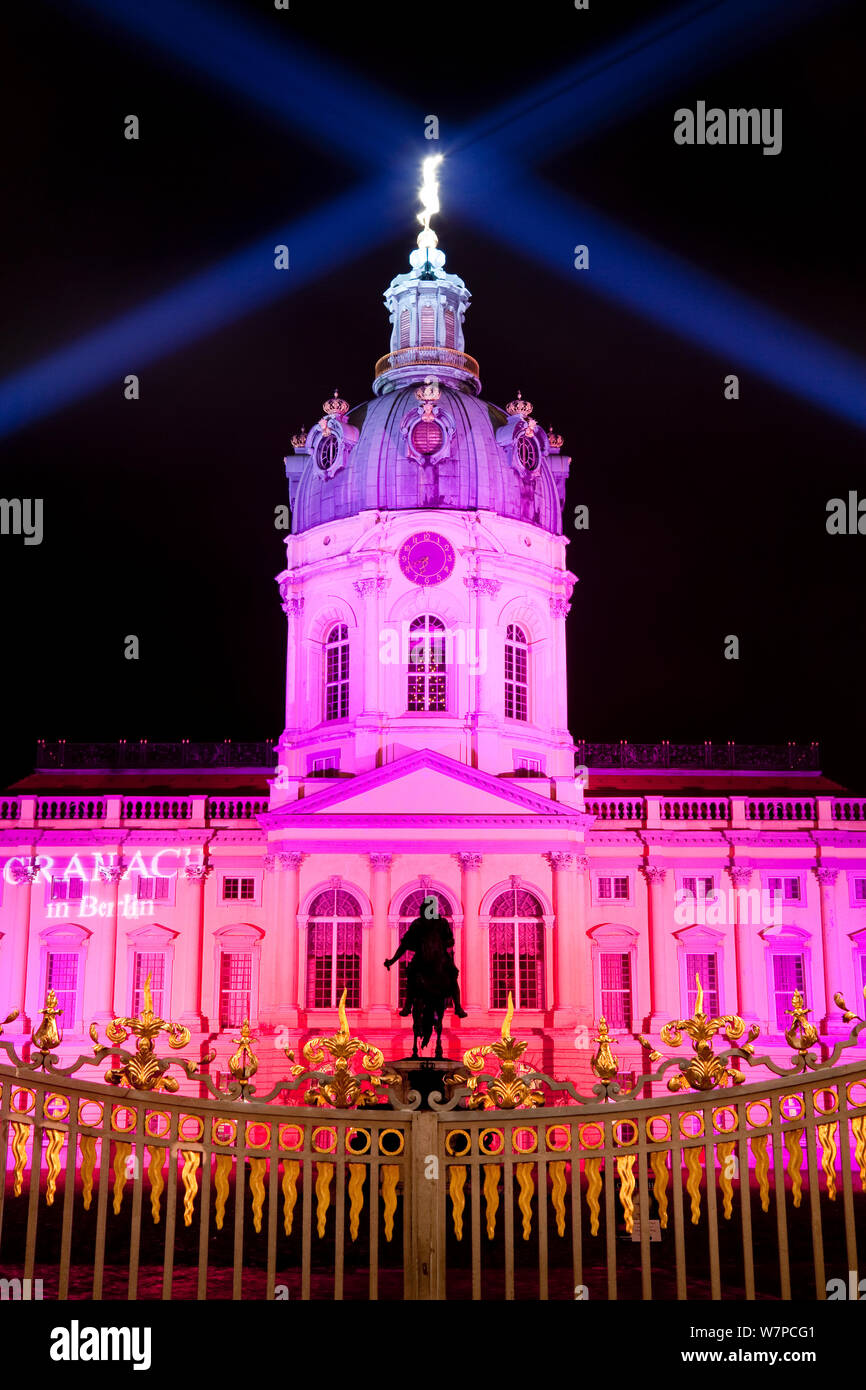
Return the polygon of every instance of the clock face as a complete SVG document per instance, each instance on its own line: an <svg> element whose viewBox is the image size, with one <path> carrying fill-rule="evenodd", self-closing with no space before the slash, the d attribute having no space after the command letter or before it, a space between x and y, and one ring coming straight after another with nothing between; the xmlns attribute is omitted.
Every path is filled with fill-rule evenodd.
<svg viewBox="0 0 866 1390"><path fill-rule="evenodd" d="M449 541L438 532L424 531L410 535L399 550L399 564L404 575L414 583L425 586L441 583L452 574L455 563L455 552Z"/></svg>

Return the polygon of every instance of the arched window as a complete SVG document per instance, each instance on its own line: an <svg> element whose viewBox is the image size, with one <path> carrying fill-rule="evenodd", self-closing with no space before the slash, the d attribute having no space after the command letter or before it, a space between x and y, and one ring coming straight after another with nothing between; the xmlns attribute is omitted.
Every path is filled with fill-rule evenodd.
<svg viewBox="0 0 866 1390"><path fill-rule="evenodd" d="M415 618L410 625L407 707L410 712L444 712L447 707L447 688L445 626L441 620L434 616L425 614Z"/></svg>
<svg viewBox="0 0 866 1390"><path fill-rule="evenodd" d="M429 893L422 889L417 889L408 894L401 903L399 912L398 931L401 940L409 926L421 913L425 899L429 896L436 896L438 903L438 914L452 923L452 907L443 894L431 889ZM399 1008L403 1007L406 995L408 964L407 956L402 956L398 962L399 978Z"/></svg>
<svg viewBox="0 0 866 1390"><path fill-rule="evenodd" d="M353 894L340 889L329 889L317 895L311 907L308 922L307 968L307 1008L336 1008L345 987L347 992L346 1003L347 1008L360 1008L361 960L361 909Z"/></svg>
<svg viewBox="0 0 866 1390"><path fill-rule="evenodd" d="M513 888L499 895L492 905L490 913L490 956L491 1008L507 1008L509 991L513 995L515 1007L527 1009L544 1009L544 940L543 907L535 895L523 888Z"/></svg>
<svg viewBox="0 0 866 1390"><path fill-rule="evenodd" d="M348 629L344 623L331 628L325 643L325 720L329 721L348 717L349 707L349 652Z"/></svg>
<svg viewBox="0 0 866 1390"><path fill-rule="evenodd" d="M525 721L528 717L528 647L526 635L522 628L511 623L507 626L505 650L505 717Z"/></svg>

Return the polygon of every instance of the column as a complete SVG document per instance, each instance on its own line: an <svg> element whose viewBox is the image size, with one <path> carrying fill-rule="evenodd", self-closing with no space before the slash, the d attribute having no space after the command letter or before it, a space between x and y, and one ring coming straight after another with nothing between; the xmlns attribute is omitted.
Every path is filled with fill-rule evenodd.
<svg viewBox="0 0 866 1390"><path fill-rule="evenodd" d="M487 1010L488 1006L484 991L485 973L485 950L487 943L479 924L479 911L481 896L480 872L482 861L482 854L461 851L457 856L461 869L461 896L463 912L463 957L461 971L461 996L463 1005L470 1017L470 1024L474 1021L471 1015Z"/></svg>
<svg viewBox="0 0 866 1390"><path fill-rule="evenodd" d="M842 1022L842 1012L833 1000L833 993L842 991L844 982L838 940L835 897L835 885L839 869L818 864L812 871L819 882L824 984L824 1013L819 1025L822 1031L846 1036L850 1028Z"/></svg>
<svg viewBox="0 0 866 1390"><path fill-rule="evenodd" d="M545 855L552 868L553 885L555 968L555 1002L554 1023L557 1027L573 1024L576 1019L579 994L576 963L577 957L575 934L576 927L573 902L574 858L572 853L556 851Z"/></svg>
<svg viewBox="0 0 866 1390"><path fill-rule="evenodd" d="M10 941L8 945L10 955L8 1000L2 1001L5 1006L3 1016L16 1007L19 1011L19 1017L4 1028L4 1036L22 1035L30 1032L31 1022L25 1011L27 964L30 928L32 886L39 873L39 866L32 856L27 863L14 864L10 869L9 873L15 884L15 908Z"/></svg>
<svg viewBox="0 0 866 1390"><path fill-rule="evenodd" d="M180 961L180 979L174 993L178 1003L178 1019L195 1033L206 1030L206 1022L202 1014L202 962L205 906L204 901L206 880L213 871L213 866L204 860L200 864L186 865L183 871L187 886L185 893L187 911L184 926L184 943Z"/></svg>
<svg viewBox="0 0 866 1390"><path fill-rule="evenodd" d="M649 908L651 1002L650 1031L657 1032L663 1023L679 1016L679 1010L674 1001L676 997L672 988L675 983L676 968L674 959L670 959L670 935L665 921L664 898L664 882L667 871L665 867L654 865L642 865L642 871L648 884Z"/></svg>
<svg viewBox="0 0 866 1390"><path fill-rule="evenodd" d="M385 1026L391 1023L390 998L390 976L383 962L391 956L388 917L390 901L390 871L393 859L392 853L376 852L368 855L371 871L371 888L370 893L373 911L373 924L370 936L370 947L367 957L369 986L368 997L371 1023Z"/></svg>
<svg viewBox="0 0 866 1390"><path fill-rule="evenodd" d="M752 877L753 868L741 865L727 865L726 869L734 888L733 936L735 953L736 1011L748 1024L757 1022L759 1017L755 953L753 947L753 934L749 931L748 908L744 908L740 890L747 890Z"/></svg>
<svg viewBox="0 0 866 1390"><path fill-rule="evenodd" d="M119 895L119 885L128 874L128 867L119 856L117 864L99 866L99 877L106 888L100 895L96 914L93 918L93 940L88 952L88 962L92 983L89 992L93 1020L88 1018L88 1008L84 1009L84 1027L91 1021L104 1022L126 1013L126 1009L118 1004L115 996Z"/></svg>

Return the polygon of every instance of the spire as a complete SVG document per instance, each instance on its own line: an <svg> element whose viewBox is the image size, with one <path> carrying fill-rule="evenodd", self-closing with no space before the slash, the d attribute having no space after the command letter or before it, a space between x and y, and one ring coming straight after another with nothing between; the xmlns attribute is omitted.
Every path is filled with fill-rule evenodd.
<svg viewBox="0 0 866 1390"><path fill-rule="evenodd" d="M446 384L479 393L478 363L464 352L463 321L471 296L463 280L445 270L445 254L438 246L438 236L429 223L440 210L437 172L443 156L426 157L422 165L422 181L418 193L422 206L417 218L422 228L409 259L411 271L394 277L384 296L392 327L390 351L376 363L373 391L382 394L423 381L431 375Z"/></svg>

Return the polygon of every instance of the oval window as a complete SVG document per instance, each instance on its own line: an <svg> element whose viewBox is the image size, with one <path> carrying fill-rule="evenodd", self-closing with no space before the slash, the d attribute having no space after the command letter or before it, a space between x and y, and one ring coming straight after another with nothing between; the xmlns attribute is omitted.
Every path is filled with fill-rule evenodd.
<svg viewBox="0 0 866 1390"><path fill-rule="evenodd" d="M319 469L326 471L332 466L336 459L339 445L336 436L330 433L321 437L316 448L316 463Z"/></svg>
<svg viewBox="0 0 866 1390"><path fill-rule="evenodd" d="M441 448L444 436L442 427L435 419L420 419L412 431L412 443L415 450L422 455L431 455L435 453Z"/></svg>
<svg viewBox="0 0 866 1390"><path fill-rule="evenodd" d="M520 462L528 472L534 471L538 466L540 459L538 446L535 440L524 434L517 440L517 455Z"/></svg>

